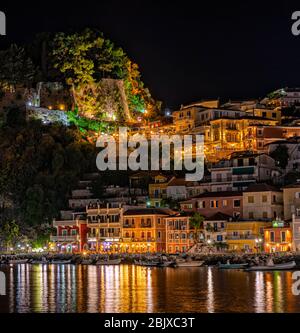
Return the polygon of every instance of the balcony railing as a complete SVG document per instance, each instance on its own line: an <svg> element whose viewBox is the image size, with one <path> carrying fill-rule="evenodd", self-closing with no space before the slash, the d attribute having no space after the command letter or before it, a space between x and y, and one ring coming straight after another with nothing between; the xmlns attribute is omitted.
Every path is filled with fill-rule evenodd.
<svg viewBox="0 0 300 333"><path fill-rule="evenodd" d="M100 240L108 238L119 238L121 237L121 233L108 233L104 234L98 235L97 236L92 234L88 234L87 237L89 240L94 239L92 240L96 239L94 240Z"/></svg>
<svg viewBox="0 0 300 333"><path fill-rule="evenodd" d="M66 236L60 235L56 236L50 236L50 241L55 242L74 242L79 241L79 235L68 235Z"/></svg>
<svg viewBox="0 0 300 333"><path fill-rule="evenodd" d="M79 220L54 220L53 222L53 226L55 227L64 226L78 226L78 224Z"/></svg>
<svg viewBox="0 0 300 333"><path fill-rule="evenodd" d="M148 243L152 242L161 241L161 239L149 238L135 238L123 237L123 241L136 242L148 242Z"/></svg>
<svg viewBox="0 0 300 333"><path fill-rule="evenodd" d="M227 235L227 240L253 240L257 238L257 236L251 235L241 235L235 236L231 235Z"/></svg>

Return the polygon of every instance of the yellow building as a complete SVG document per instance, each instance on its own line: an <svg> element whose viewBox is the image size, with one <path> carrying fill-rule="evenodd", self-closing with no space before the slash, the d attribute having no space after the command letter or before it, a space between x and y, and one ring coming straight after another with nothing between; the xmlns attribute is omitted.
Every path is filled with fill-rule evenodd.
<svg viewBox="0 0 300 333"><path fill-rule="evenodd" d="M167 188L169 183L170 177L165 176L165 175L160 174L154 177L154 182L149 184L149 203L151 207L160 207L161 200L167 198Z"/></svg>
<svg viewBox="0 0 300 333"><path fill-rule="evenodd" d="M215 119L210 122L210 128L208 133L206 133L205 140L205 153L207 160L216 161L227 157L234 152L243 151L263 152L265 148L259 137L259 126L263 125L270 126L274 126L278 124L277 120L264 119L259 117L249 117L251 116L234 119L230 118Z"/></svg>
<svg viewBox="0 0 300 333"><path fill-rule="evenodd" d="M255 108L248 110L247 111L248 114L257 117L259 117L267 119L276 120L280 126L281 122L281 109L280 107L267 109L268 108L259 107L255 107Z"/></svg>
<svg viewBox="0 0 300 333"><path fill-rule="evenodd" d="M273 224L271 222L255 221L240 221L238 222L228 222L226 227L227 241L228 246L230 251L245 252L261 252L263 249L263 243L264 229L269 227Z"/></svg>

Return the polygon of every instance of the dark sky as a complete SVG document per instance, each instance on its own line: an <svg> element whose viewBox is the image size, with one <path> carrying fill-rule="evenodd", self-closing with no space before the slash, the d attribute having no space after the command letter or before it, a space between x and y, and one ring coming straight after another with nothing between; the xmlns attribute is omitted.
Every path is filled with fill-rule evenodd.
<svg viewBox="0 0 300 333"><path fill-rule="evenodd" d="M35 33L45 31L59 31L71 29L81 29L88 26L99 28L118 45L122 46L132 59L139 64L144 81L156 98L163 101L165 106L176 108L182 104L206 98L242 98L261 97L271 90L284 86L300 86L300 36L296 37L291 34L292 12L300 9L300 2L285 1L255 1L229 0L225 1L181 0L113 0L55 1L10 1L10 5L1 0L0 10L5 11L7 18L7 37L0 36L0 48L11 42L22 42L31 40Z"/></svg>

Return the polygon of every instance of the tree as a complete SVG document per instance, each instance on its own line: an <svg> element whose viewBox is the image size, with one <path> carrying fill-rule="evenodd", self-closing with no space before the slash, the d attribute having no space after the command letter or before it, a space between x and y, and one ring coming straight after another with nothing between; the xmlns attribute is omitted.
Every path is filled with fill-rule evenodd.
<svg viewBox="0 0 300 333"><path fill-rule="evenodd" d="M15 244L19 235L19 226L17 225L15 220L5 221L1 228L1 235L4 243L7 249L8 252L9 250L9 248L13 247Z"/></svg>
<svg viewBox="0 0 300 333"><path fill-rule="evenodd" d="M102 79L114 79L123 81L128 106L131 112L145 112L147 109L147 116L153 113L160 105L152 99L149 90L145 88L137 65L131 61L122 48L116 46L100 32L96 30L86 29L80 33L70 33L72 34L58 33L54 38L51 56L53 59L53 66L62 73L67 83L71 88L72 95L75 103L74 107L78 106L80 113L88 109L88 113L97 112L99 117L99 112L107 97L106 88L101 85Z"/></svg>
<svg viewBox="0 0 300 333"><path fill-rule="evenodd" d="M167 207L171 209L177 209L179 208L179 204L178 201L171 198L166 198L161 200L161 207Z"/></svg>
<svg viewBox="0 0 300 333"><path fill-rule="evenodd" d="M91 30L87 29L81 34L77 33L68 35L64 33L59 33L55 36L54 41L53 51L52 51L54 67L64 74L67 84L71 86L75 105L78 105L75 92L76 87L80 86L87 83L94 83L93 73L95 72L93 59L90 54L102 46L104 41L102 37L93 38Z"/></svg>
<svg viewBox="0 0 300 333"><path fill-rule="evenodd" d="M204 228L203 227L204 217L199 213L197 212L193 214L193 215L190 219L190 226L194 228L195 230L195 236L197 241L199 241L199 231Z"/></svg>
<svg viewBox="0 0 300 333"><path fill-rule="evenodd" d="M0 52L0 83L2 88L7 89L14 91L17 85L24 85L28 86L32 83L34 78L36 74L36 69L31 59L26 56L25 49L16 45L17 44L12 44L9 49Z"/></svg>
<svg viewBox="0 0 300 333"><path fill-rule="evenodd" d="M278 145L276 149L269 155L273 158L274 158L277 164L280 168L285 169L288 163L289 158L289 154L288 149L286 145Z"/></svg>

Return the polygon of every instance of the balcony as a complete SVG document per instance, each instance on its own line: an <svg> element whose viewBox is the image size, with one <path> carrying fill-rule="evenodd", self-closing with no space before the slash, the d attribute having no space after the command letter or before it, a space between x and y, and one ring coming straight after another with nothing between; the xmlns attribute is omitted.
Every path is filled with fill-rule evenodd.
<svg viewBox="0 0 300 333"><path fill-rule="evenodd" d="M231 235L227 235L227 240L253 240L257 238L257 236L251 235L241 235L235 236Z"/></svg>
<svg viewBox="0 0 300 333"><path fill-rule="evenodd" d="M57 221L59 220L54 220L53 223L53 227L62 227L67 226L71 227L74 226L78 226L79 224L79 220L63 220Z"/></svg>
<svg viewBox="0 0 300 333"><path fill-rule="evenodd" d="M158 241L162 241L159 239L151 238L145 239L147 238L134 238L134 239L126 237L123 237L123 241L126 242L145 242L149 243Z"/></svg>
<svg viewBox="0 0 300 333"><path fill-rule="evenodd" d="M92 221L88 221L87 224L88 227L97 228L115 228L121 228L121 222L108 222Z"/></svg>
<svg viewBox="0 0 300 333"><path fill-rule="evenodd" d="M245 167L234 167L232 171L232 174L235 175L253 175L255 173L255 169L254 166L247 166Z"/></svg>
<svg viewBox="0 0 300 333"><path fill-rule="evenodd" d="M60 235L56 236L50 236L50 241L55 242L78 242L80 240L79 235L68 235L66 236Z"/></svg>
<svg viewBox="0 0 300 333"><path fill-rule="evenodd" d="M152 225L147 223L143 223L139 226L142 228L151 228L152 226Z"/></svg>

